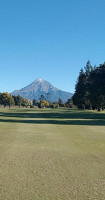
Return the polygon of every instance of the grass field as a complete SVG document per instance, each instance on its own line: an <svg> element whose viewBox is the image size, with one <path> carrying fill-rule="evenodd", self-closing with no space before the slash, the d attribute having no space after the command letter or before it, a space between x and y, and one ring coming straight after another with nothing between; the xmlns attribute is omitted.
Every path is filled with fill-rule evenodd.
<svg viewBox="0 0 105 200"><path fill-rule="evenodd" d="M0 109L0 200L90 200L105 200L105 112L87 111L81 111L65 109L51 110L42 109L44 110L24 109Z"/></svg>

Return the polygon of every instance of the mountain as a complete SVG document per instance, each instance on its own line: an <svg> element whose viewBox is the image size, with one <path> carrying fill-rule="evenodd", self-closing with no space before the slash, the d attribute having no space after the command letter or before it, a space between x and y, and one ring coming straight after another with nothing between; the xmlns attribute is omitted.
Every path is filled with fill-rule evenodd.
<svg viewBox="0 0 105 200"><path fill-rule="evenodd" d="M47 97L48 99L49 97L49 101L54 102L58 101L59 98L61 98L63 102L64 102L68 101L66 100L72 97L72 93L66 92L59 89L58 89L52 85L52 84L47 81L44 80L40 78L37 79L33 82L27 86L19 90L15 90L15 91L11 93L11 95L15 95L15 96L19 95L29 99L32 100L34 99L39 100L40 96L43 95Z"/></svg>

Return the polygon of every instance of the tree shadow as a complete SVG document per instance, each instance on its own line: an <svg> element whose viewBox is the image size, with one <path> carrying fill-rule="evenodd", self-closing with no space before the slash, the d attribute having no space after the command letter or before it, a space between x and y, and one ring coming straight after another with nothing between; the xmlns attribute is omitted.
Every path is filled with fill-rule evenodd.
<svg viewBox="0 0 105 200"><path fill-rule="evenodd" d="M98 113L90 111L91 112L87 111L69 110L61 111L63 110L58 111L54 110L53 112L49 111L37 111L36 113L34 109L34 112L30 112L25 110L25 112L15 112L11 111L7 112L0 112L0 122L16 123L39 124L49 124L66 125L86 125L101 126L105 126L105 113Z"/></svg>
<svg viewBox="0 0 105 200"><path fill-rule="evenodd" d="M34 113L30 112L18 112L20 113L16 112L12 112L6 113L8 112L0 112L0 116L5 117L11 117L15 118L13 117L20 118L41 118L56 119L105 119L105 113L100 113L96 112L98 113L91 112L77 111L61 112L49 112L47 113L46 111L42 113L43 112L35 112L34 110Z"/></svg>
<svg viewBox="0 0 105 200"><path fill-rule="evenodd" d="M99 126L105 126L105 120L54 120L56 119L52 120L30 120L18 119L20 120L16 119L0 119L0 122L14 123L18 123L33 124L50 124L65 125L84 125Z"/></svg>

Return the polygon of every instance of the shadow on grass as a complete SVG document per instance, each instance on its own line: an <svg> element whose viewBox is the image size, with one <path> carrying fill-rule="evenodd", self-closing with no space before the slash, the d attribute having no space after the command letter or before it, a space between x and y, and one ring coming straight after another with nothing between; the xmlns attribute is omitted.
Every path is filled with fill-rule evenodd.
<svg viewBox="0 0 105 200"><path fill-rule="evenodd" d="M85 111L69 110L69 112L67 111L56 111L50 112L52 111L47 111L47 112L43 110L43 112L41 111L35 112L26 112L28 111L22 112L12 112L14 111L6 112L0 112L0 122L14 123L18 123L43 124L49 124L66 125L88 125L101 126L105 126L105 113L101 113L89 111ZM5 118L6 117L8 118Z"/></svg>
<svg viewBox="0 0 105 200"><path fill-rule="evenodd" d="M65 125L86 125L101 126L105 126L105 120L54 120L56 119L52 120L26 120L20 119L22 120L8 119L0 119L0 122L15 123L23 123L30 124L28 123L33 124L50 124Z"/></svg>
<svg viewBox="0 0 105 200"><path fill-rule="evenodd" d="M8 112L0 112L0 116L2 117L6 117L15 118L13 117L20 118L42 118L47 119L45 118L50 119L105 119L105 113L101 113L81 111L70 111L68 112L58 112L52 113L54 112L48 112L48 113L46 112L42 113L43 112L38 112L32 113L26 112L22 113L24 112L17 113L19 112L11 113L13 112L6 113Z"/></svg>

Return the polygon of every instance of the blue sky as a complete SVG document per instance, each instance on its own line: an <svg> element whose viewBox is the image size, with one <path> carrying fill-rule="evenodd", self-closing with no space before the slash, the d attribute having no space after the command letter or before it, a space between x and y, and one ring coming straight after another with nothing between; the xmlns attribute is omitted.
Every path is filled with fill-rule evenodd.
<svg viewBox="0 0 105 200"><path fill-rule="evenodd" d="M0 0L0 92L6 91L11 92L16 89L19 89L34 81L36 78L40 77L50 82L55 86L65 91L74 92L75 85L79 71L85 66L88 59L90 60L92 65L97 65L97 66L105 61L105 0L35 0Z"/></svg>

